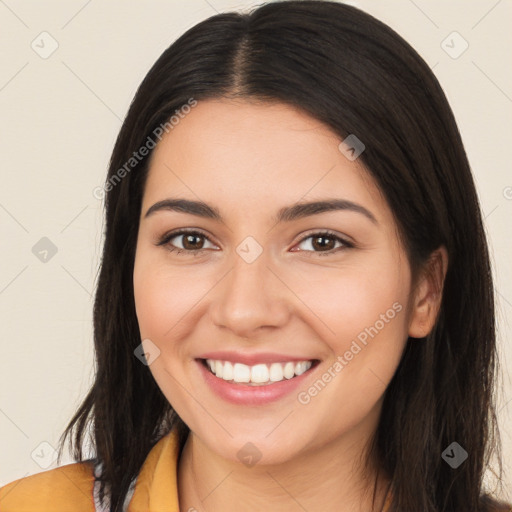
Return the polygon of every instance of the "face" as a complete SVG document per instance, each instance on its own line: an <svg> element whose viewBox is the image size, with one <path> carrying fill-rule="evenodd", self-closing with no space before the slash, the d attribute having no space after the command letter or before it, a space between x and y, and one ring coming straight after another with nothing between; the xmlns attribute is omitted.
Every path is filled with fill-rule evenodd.
<svg viewBox="0 0 512 512"><path fill-rule="evenodd" d="M354 439L375 429L384 392L397 367L413 322L410 268L391 212L378 188L357 160L350 160L339 150L340 139L326 125L287 105L240 102L225 99L200 102L161 140L153 153L143 198L133 279L137 317L153 377L174 409L204 445L226 459L239 460L249 441L257 447L262 463L280 463L342 439ZM218 216L205 214L206 209L175 208L167 201L181 199L206 202ZM296 209L299 204L340 199L339 209ZM218 376L208 370L208 358Z"/></svg>

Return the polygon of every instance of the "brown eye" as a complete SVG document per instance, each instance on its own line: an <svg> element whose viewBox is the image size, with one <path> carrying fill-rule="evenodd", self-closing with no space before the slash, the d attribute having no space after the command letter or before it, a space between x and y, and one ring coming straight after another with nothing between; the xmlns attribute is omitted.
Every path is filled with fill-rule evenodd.
<svg viewBox="0 0 512 512"><path fill-rule="evenodd" d="M302 239L299 246L307 241L311 240L311 242L307 242L307 246L312 248L312 251L305 249L299 249L302 251L318 253L326 253L321 255L330 255L344 249L353 247L353 244L330 232L321 232L317 233L314 233ZM337 242L339 245L335 247Z"/></svg>
<svg viewBox="0 0 512 512"><path fill-rule="evenodd" d="M188 233L190 234L181 235L179 236L183 236L182 241L184 248L190 250L201 249L203 245L203 243L201 235L199 235Z"/></svg>
<svg viewBox="0 0 512 512"><path fill-rule="evenodd" d="M178 254L185 252L188 252L192 254L196 254L205 249L205 241L211 242L205 235L198 231L186 231L182 230L182 231L175 232L164 235L162 239L157 244L158 246L165 245L172 252L177 251ZM175 239L178 243L174 242Z"/></svg>

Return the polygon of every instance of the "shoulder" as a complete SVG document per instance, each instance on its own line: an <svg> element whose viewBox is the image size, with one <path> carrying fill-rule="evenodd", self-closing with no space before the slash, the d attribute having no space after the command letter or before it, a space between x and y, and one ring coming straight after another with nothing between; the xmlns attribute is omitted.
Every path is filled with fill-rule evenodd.
<svg viewBox="0 0 512 512"><path fill-rule="evenodd" d="M505 501L500 501L493 497L488 494L485 494L480 497L480 502L482 506L482 510L486 512L512 512L512 504L504 502Z"/></svg>
<svg viewBox="0 0 512 512"><path fill-rule="evenodd" d="M501 502L495 502L495 503L491 505L484 509L485 511L486 512L512 512L512 505L511 503Z"/></svg>
<svg viewBox="0 0 512 512"><path fill-rule="evenodd" d="M93 492L94 480L94 469L90 460L63 466L18 479L0 488L0 511L5 512L56 512L68 512L72 510L76 512L94 512Z"/></svg>
<svg viewBox="0 0 512 512"><path fill-rule="evenodd" d="M512 512L512 504L503 502L496 502L495 504L491 505L484 509L485 511L486 512Z"/></svg>

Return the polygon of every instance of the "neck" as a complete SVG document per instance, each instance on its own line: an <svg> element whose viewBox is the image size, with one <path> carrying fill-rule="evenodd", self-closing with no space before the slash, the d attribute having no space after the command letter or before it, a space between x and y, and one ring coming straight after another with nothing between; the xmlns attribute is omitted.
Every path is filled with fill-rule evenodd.
<svg viewBox="0 0 512 512"><path fill-rule="evenodd" d="M254 512L264 510L271 512L297 512L305 510L309 512L380 512L384 504L390 479L378 472L378 466L373 460L369 468L361 467L361 455L366 448L352 439L338 438L318 449L306 451L293 459L278 465L257 465L250 467L224 458L212 451L190 432L179 461L178 470L178 486L180 510L195 512L209 512L221 510L225 512L238 512L242 503L244 512Z"/></svg>

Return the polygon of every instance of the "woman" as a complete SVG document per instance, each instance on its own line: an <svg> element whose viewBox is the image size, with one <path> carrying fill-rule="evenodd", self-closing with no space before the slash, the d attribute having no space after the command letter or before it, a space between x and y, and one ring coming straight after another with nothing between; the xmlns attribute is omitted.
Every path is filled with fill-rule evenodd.
<svg viewBox="0 0 512 512"><path fill-rule="evenodd" d="M469 512L511 509L488 496L482 484L483 473L498 444L493 398L496 358L493 289L487 246L473 179L453 115L437 80L418 54L390 28L354 7L325 1L272 2L246 14L219 14L193 27L161 55L137 91L114 148L106 184L106 236L94 310L97 374L92 388L66 430L61 443L76 428L73 446L77 463L18 480L0 490L1 510L219 511L254 510ZM91 427L96 459L84 460L82 448L87 428Z"/></svg>

